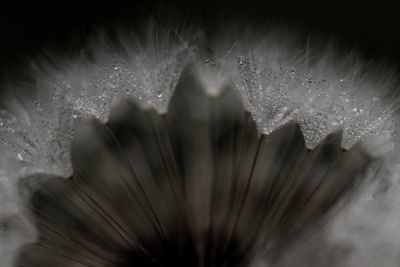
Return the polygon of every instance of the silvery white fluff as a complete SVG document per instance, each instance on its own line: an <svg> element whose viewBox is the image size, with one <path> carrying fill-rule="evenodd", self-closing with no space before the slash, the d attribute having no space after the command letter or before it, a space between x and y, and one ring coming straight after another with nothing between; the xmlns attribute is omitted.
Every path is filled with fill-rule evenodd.
<svg viewBox="0 0 400 267"><path fill-rule="evenodd" d="M199 78L211 92L217 94L224 84L230 84L237 90L246 108L250 111L262 132L267 133L292 120L298 120L309 148L313 148L330 133L339 128L344 129L343 148L349 148L357 141L366 139L379 141L369 143L371 152L378 154L386 153L387 162L383 170L379 170L378 179L371 185L365 185L358 197L327 226L324 235L312 240L303 248L294 248L282 262L282 266L323 266L336 261L339 266L398 266L400 262L400 231L397 226L400 221L400 207L397 152L399 119L397 115L397 102L394 92L395 83L391 75L360 62L355 55L339 56L332 45L314 47L309 41L302 43L288 36L288 31L280 29L274 30L244 31L224 29L214 38L205 42L201 34L183 34L150 26L146 33L121 33L116 44L101 35L93 39L79 56L50 55L51 60L45 59L37 60L31 64L28 82L12 82L3 85L2 108L0 112L0 256L1 266L11 266L16 250L21 244L36 239L35 230L24 208L25 201L18 192L17 185L19 178L35 173L48 173L66 177L71 175L70 156L70 145L73 135L74 124L79 117L94 116L106 121L111 102L118 95L128 95L143 104L152 106L161 113L166 111L170 97L183 69L189 64L195 64Z"/></svg>

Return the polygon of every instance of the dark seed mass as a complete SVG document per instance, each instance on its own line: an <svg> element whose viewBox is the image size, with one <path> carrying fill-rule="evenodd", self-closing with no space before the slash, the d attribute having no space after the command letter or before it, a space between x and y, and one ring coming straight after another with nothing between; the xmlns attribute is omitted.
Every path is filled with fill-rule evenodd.
<svg viewBox="0 0 400 267"><path fill-rule="evenodd" d="M341 147L342 132L338 131L329 136L313 150L307 150L300 128L296 122L290 123L267 135L259 132L253 119L243 106L234 89L227 87L217 96L211 96L189 70L183 73L171 100L167 114L159 114L151 109L147 109L128 99L122 99L113 105L107 124L94 119L84 119L77 128L72 146L73 177L67 178L42 178L31 199L30 206L39 233L37 242L22 247L16 266L41 267L104 266L108 267L157 266L250 266L260 258L272 266L290 245L320 227L335 207L352 192L372 160L358 143L346 152Z"/></svg>

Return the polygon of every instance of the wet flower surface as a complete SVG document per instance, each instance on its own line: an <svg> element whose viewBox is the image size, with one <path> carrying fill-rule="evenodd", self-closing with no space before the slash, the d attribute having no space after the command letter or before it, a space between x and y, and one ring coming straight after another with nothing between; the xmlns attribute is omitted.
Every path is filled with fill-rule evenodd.
<svg viewBox="0 0 400 267"><path fill-rule="evenodd" d="M333 267L354 266L389 267L398 266L400 248L398 224L400 211L398 91L391 71L363 61L356 55L339 55L333 42L323 46L311 36L296 39L293 32L277 27L245 27L235 23L222 23L210 31L200 25L178 26L151 21L138 28L119 28L87 37L87 42L76 44L80 52L54 51L49 47L15 77L1 84L0 117L0 265L6 267L18 265L27 266L226 266L281 267L320 266Z"/></svg>
<svg viewBox="0 0 400 267"><path fill-rule="evenodd" d="M189 67L180 77L166 113L161 113L127 98L114 100L107 123L94 119L82 119L75 133L71 151L73 174L70 178L42 177L29 205L39 232L38 241L23 247L16 265L29 267L66 266L254 266L260 261L267 265L277 263L288 248L304 237L319 231L334 209L347 199L364 178L373 158L359 142L347 150L342 148L342 131L337 131L329 135L312 150L307 149L300 127L297 122L289 122L268 134L260 132L251 114L244 107L237 91L227 85L216 94L208 91Z"/></svg>

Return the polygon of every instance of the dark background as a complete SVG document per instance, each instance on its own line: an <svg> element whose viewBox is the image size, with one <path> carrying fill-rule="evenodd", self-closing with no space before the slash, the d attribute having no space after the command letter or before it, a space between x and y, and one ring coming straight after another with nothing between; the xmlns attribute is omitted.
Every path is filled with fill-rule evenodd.
<svg viewBox="0 0 400 267"><path fill-rule="evenodd" d="M214 22L222 19L262 23L266 21L284 22L328 38L333 37L339 45L347 49L356 49L365 59L382 59L397 66L400 61L400 10L395 1L390 2L378 1L371 2L339 1L271 1L263 0L221 1L165 1L147 0L149 1L106 1L109 3L91 2L52 1L54 3L38 3L30 4L15 2L0 5L0 70L3 74L22 64L44 47L74 49L85 42L85 37L97 29L123 21L127 25L140 25L149 15L159 20L167 19L189 23L194 21L204 25L206 29L212 29Z"/></svg>

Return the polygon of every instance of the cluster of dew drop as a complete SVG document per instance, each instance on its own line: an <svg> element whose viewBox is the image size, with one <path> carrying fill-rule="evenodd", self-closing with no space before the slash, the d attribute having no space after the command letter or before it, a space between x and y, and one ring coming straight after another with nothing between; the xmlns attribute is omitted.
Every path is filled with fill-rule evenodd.
<svg viewBox="0 0 400 267"><path fill-rule="evenodd" d="M118 95L130 95L141 103L152 106L161 112L166 110L169 98L178 81L181 72L186 64L188 57L189 49L183 45L170 50L167 56L160 58L152 58L151 54L131 53L129 58L124 58L116 52L112 54L101 54L94 63L90 63L84 59L65 67L65 71L42 73L36 74L35 92L33 94L33 99L29 96L23 96L15 101L12 112L5 110L0 110L0 137L1 145L5 146L4 154L25 163L23 176L33 172L41 171L66 176L70 171L69 147L73 136L73 130L76 119L88 116L93 116L104 121L107 119L112 101Z"/></svg>
<svg viewBox="0 0 400 267"><path fill-rule="evenodd" d="M2 154L0 169L4 173L0 181L5 181L11 176L22 176L37 172L46 172L66 176L71 174L69 149L73 135L74 123L78 117L92 116L106 121L112 100L119 95L130 95L143 104L149 105L161 112L166 111L169 99L178 81L181 72L191 58L191 50L185 42L179 45L169 47L167 52L161 54L157 50L138 51L130 50L123 56L117 52L113 54L102 50L98 51L95 62L89 62L85 59L80 59L57 72L49 70L47 74L37 73L34 93L10 99L11 110L0 110L0 143ZM356 142L370 136L389 132L393 130L390 106L384 104L375 87L368 95L352 79L338 79L329 75L314 75L312 71L281 60L276 56L280 52L253 51L249 48L247 53L231 50L215 60L206 59L204 66L212 71L218 65L218 71L238 92L247 108L253 115L261 131L268 133L291 120L299 121L308 146L313 149L329 133L342 128L344 132L343 148L348 148Z"/></svg>
<svg viewBox="0 0 400 267"><path fill-rule="evenodd" d="M306 144L309 148L314 148L329 134L340 129L343 129L343 137L342 146L347 149L359 141L371 136L393 134L393 112L394 108L382 100L380 96L380 88L362 88L366 85L347 77L341 78L331 74L323 75L314 74L313 71L295 64L291 65L287 61L273 60L269 57L271 53L260 51L250 53L227 53L221 61L222 70L230 80L233 86L241 96L246 107L252 114L262 132L269 133L286 123L294 120L298 122L305 138Z"/></svg>
<svg viewBox="0 0 400 267"><path fill-rule="evenodd" d="M39 173L45 173L67 177L72 174L70 159L70 147L74 134L74 127L79 118L93 116L102 120L107 119L112 101L117 95L130 95L141 103L152 106L161 112L165 111L171 94L188 59L189 48L184 44L170 47L168 53L163 56L153 57L151 51L145 54L140 51L131 51L129 58L123 58L117 51L113 54L99 51L96 62L90 62L85 59L79 59L73 63L64 67L62 71L49 68L44 71L36 68L35 79L32 92L25 94L28 90L13 88L13 94L6 100L8 108L0 109L0 201L2 205L0 209L0 261L2 266L11 266L14 253L19 246L35 235L35 231L26 216L24 209L24 200L20 198L17 185L19 178Z"/></svg>
<svg viewBox="0 0 400 267"><path fill-rule="evenodd" d="M97 51L95 63L81 58L63 68L63 71L49 69L44 73L37 73L33 93L28 95L21 94L10 98L10 109L0 109L0 199L8 208L1 210L0 219L18 213L19 200L15 198L14 185L17 177L42 172L66 176L71 175L70 156L70 146L73 136L74 125L79 117L92 116L106 121L112 100L119 95L129 95L143 104L149 105L161 112L165 112L170 98L183 69L192 58L191 50L185 42L158 49L163 51L127 49L126 54ZM218 65L218 71L238 92L247 108L253 115L259 128L267 134L287 122L293 120L298 120L309 147L314 147L328 134L339 128L344 130L343 146L348 147L367 136L391 131L391 112L377 95L366 94L351 80L313 75L311 71L279 60L264 51L254 51L247 53L230 51L216 60L207 59L204 66L212 70Z"/></svg>
<svg viewBox="0 0 400 267"><path fill-rule="evenodd" d="M54 71L50 68L43 73L37 73L33 92L25 96L21 94L10 98L11 109L0 110L0 143L2 150L1 170L15 174L15 170L22 170L25 176L29 171L41 171L66 176L70 170L69 148L73 135L74 123L78 117L93 116L103 120L107 119L111 102L117 95L130 95L143 104L149 105L161 112L165 112L170 98L184 67L193 59L191 47L184 41L177 43L160 42L156 47L138 49L127 46L126 53L111 52L104 49L95 50L95 61L91 62L84 58L79 58L68 64L61 70ZM231 49L220 55L215 55L216 60L206 59L204 70L212 72L218 66L218 73L235 88L262 131L268 133L291 120L298 121L305 137L307 145L311 148L315 146L328 134L340 128L344 131L343 147L347 148L356 142L369 136L392 131L390 106L384 104L376 87L366 93L360 85L348 78L338 78L333 75L315 75L316 71L292 63L288 59L281 60L279 50L275 48L268 51L251 47L239 50Z"/></svg>
<svg viewBox="0 0 400 267"><path fill-rule="evenodd" d="M278 49L273 52L261 49L252 51L244 49L238 49L224 53L218 64L242 98L245 105L252 114L260 130L268 134L285 123L293 120L298 121L308 147L313 148L329 134L339 129L343 131L342 147L348 149L357 142L373 136L392 136L390 147L392 151L385 160L385 167L377 170L373 165L365 175L366 181L375 181L372 185L367 183L360 188L360 192L341 214L333 219L322 234L329 245L351 247L352 251L340 266L399 266L399 233L397 229L399 214L399 167L397 151L398 147L398 122L396 116L396 103L384 96L385 82L376 77L362 81L352 77L351 70L349 75L342 75L324 70L335 66L320 69L321 63L309 67L302 64L294 63L283 56L283 60L278 59L281 53ZM298 266L298 262L294 261L291 266Z"/></svg>

